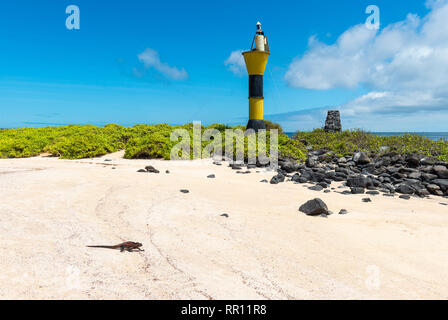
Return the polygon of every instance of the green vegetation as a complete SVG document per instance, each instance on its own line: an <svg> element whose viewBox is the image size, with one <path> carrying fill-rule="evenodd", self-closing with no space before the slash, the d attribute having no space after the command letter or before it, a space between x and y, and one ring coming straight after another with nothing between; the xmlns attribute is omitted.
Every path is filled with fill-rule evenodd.
<svg viewBox="0 0 448 320"><path fill-rule="evenodd" d="M263 121L265 122L266 130L277 129L279 134L284 132L280 124L272 122L272 121L267 120Z"/></svg>
<svg viewBox="0 0 448 320"><path fill-rule="evenodd" d="M426 156L432 156L444 161L448 161L448 141L443 139L436 141L430 139L416 134L407 134L400 136L382 137L360 130L348 130L337 133L328 133L321 129L316 129L310 132L297 132L292 138L303 143L312 145L314 149L325 149L340 156L353 154L354 152L365 151L374 154L379 154L382 152L394 151L400 154L409 154L414 153Z"/></svg>
<svg viewBox="0 0 448 320"><path fill-rule="evenodd" d="M201 150L193 150L193 123L180 126L172 126L167 124L149 125L137 125L127 128L115 124L111 124L101 127L90 125L73 125L57 127L9 129L0 130L0 158L15 158L36 156L42 153L46 153L68 159L90 158L125 149L125 157L130 159L135 158L152 158L169 159L171 150L174 146L181 147L198 152L209 152L221 141L212 135L207 139L202 139ZM268 130L266 134L266 154L269 155L270 147L270 129L278 129L279 154L302 161L306 159L307 150L306 146L312 145L314 149L325 149L341 156L360 151L366 151L370 153L377 153L384 152L384 147L388 147L388 151L396 151L403 154L416 153L423 155L436 157L441 160L448 161L448 141L444 140L434 141L418 135L409 135L390 137L380 137L360 130L346 131L339 133L326 133L321 129L317 129L311 132L298 132L291 138L282 133L282 128L278 124L267 122ZM235 154L240 150L236 146L244 143L243 153L245 158L249 157L248 146L255 143L252 135L241 138L224 140L225 129L246 129L242 126L231 127L221 124L213 124L207 127L201 126L200 136L204 138L209 129L217 129L223 138L220 146L223 152L229 147ZM173 129L184 129L183 136L174 141L170 140ZM186 158L179 147L178 155ZM183 146L179 142L188 135L189 139L184 140ZM263 150L257 148L257 154Z"/></svg>

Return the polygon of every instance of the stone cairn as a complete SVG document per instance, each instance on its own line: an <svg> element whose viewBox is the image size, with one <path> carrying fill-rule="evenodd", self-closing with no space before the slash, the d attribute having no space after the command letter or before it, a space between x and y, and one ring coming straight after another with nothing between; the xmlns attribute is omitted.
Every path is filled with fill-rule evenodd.
<svg viewBox="0 0 448 320"><path fill-rule="evenodd" d="M327 132L340 132L342 128L341 126L340 113L338 110L329 110L327 114L327 118L326 118L324 130Z"/></svg>

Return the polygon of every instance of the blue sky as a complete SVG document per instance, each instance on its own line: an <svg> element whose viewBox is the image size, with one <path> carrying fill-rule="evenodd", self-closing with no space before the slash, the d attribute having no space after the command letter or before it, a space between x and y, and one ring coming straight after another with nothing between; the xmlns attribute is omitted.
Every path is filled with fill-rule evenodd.
<svg viewBox="0 0 448 320"><path fill-rule="evenodd" d="M427 76L425 70L433 70L416 60L417 75L402 72L399 58L416 51L419 60L426 50L439 57L445 52L448 37L443 33L435 40L422 31L426 25L436 24L445 14L446 1L348 1L151 1L21 0L4 0L0 6L0 127L16 127L74 123L103 125L111 122L126 125L166 122L176 124L200 120L205 124L220 122L231 124L246 124L248 112L247 74L237 71L240 62L228 60L232 52L250 48L256 22L260 21L269 40L271 52L265 76L265 118L280 122L287 131L306 130L323 125L327 108L341 108L344 127L381 131L448 131L445 81L436 73L446 70L445 60L441 57L442 68ZM380 7L381 29L372 33L361 30L368 15L364 11L370 3ZM76 4L80 10L80 30L68 30L65 25L67 5ZM360 72L371 66L377 66L372 76ZM401 41L401 45L385 54L383 49ZM437 80L432 87L426 83L434 76ZM346 58L356 56L362 58L363 63ZM420 19L417 23L409 17L410 12ZM388 79L394 79L393 86L387 83ZM387 70L387 76L377 70ZM410 85L410 78L417 79Z"/></svg>

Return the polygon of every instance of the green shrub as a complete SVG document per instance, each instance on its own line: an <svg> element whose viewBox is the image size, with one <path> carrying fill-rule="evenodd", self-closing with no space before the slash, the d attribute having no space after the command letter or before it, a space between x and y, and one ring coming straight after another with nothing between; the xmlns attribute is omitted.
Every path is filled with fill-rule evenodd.
<svg viewBox="0 0 448 320"><path fill-rule="evenodd" d="M277 129L279 134L283 133L283 130L280 124L276 123L273 122L268 120L264 120L266 128L266 130Z"/></svg>
<svg viewBox="0 0 448 320"><path fill-rule="evenodd" d="M127 128L114 124L109 124L103 127L99 127L91 125L74 125L55 127L8 129L0 130L0 158L15 158L36 156L44 152L63 158L74 159L95 157L125 149L125 158L152 158L169 159L171 151L174 145L178 145L179 141L171 141L170 137L173 129L185 129L190 138L188 147L191 152L190 158L193 158L193 123L173 127L167 124L148 125L142 124ZM402 136L382 137L359 130L348 130L337 133L327 133L321 129L317 129L310 132L297 132L292 139L281 132L278 136L278 150L280 155L294 158L301 161L305 160L307 151L304 145L312 145L314 149L325 149L340 156L348 155L360 151L366 151L370 153L379 153L383 145L402 154L415 153L427 156L432 156L444 161L448 161L448 141L443 139L436 141L414 134L407 134ZM207 127L201 126L201 138L206 129L217 129L221 134L223 139L221 146L223 153L227 144L235 154L237 150L237 144L234 140L225 141L225 129L238 129L245 130L245 126L235 126L231 127L223 124L213 124ZM244 158L248 158L249 145L254 143L250 137L245 135L244 139L240 138L239 143L245 143L242 151ZM266 156L270 154L270 131L266 130ZM216 141L206 141L202 139L199 151L203 152L205 148ZM256 156L261 152L260 145L256 145ZM273 128L277 125L268 124L268 129Z"/></svg>
<svg viewBox="0 0 448 320"><path fill-rule="evenodd" d="M326 132L322 129L316 129L310 132L297 132L292 138L296 140L305 142L312 145L314 149L326 149L333 152L339 156L349 155L355 152L364 151L375 154L380 153L380 147L386 147L401 154L408 154L415 153L427 156L432 156L444 161L448 161L448 141L442 139L438 141L434 141L428 138L415 134L406 134L402 136L394 136L386 137L373 134L360 130L348 130L334 133Z"/></svg>

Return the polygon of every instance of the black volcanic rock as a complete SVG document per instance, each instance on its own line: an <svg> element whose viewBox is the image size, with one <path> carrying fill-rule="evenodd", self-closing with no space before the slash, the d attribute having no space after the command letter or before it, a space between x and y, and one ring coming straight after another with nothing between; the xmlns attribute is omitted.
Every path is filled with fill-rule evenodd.
<svg viewBox="0 0 448 320"><path fill-rule="evenodd" d="M367 154L366 152L358 152L353 156L353 160L356 164L360 165L359 164L363 165L364 164L368 164L372 161L371 160Z"/></svg>
<svg viewBox="0 0 448 320"><path fill-rule="evenodd" d="M152 166L147 166L144 168L148 171L146 172L153 173L157 173L157 175L160 171L156 169Z"/></svg>
<svg viewBox="0 0 448 320"><path fill-rule="evenodd" d="M285 176L282 174L281 173L277 174L278 175L272 177L270 181L271 184L277 184L285 181Z"/></svg>
<svg viewBox="0 0 448 320"><path fill-rule="evenodd" d="M431 183L438 185L443 192L444 192L448 191L448 179L436 179L431 181L433 182Z"/></svg>
<svg viewBox="0 0 448 320"><path fill-rule="evenodd" d="M360 187L352 187L351 189L351 193L354 194L364 194L365 190L364 188Z"/></svg>
<svg viewBox="0 0 448 320"><path fill-rule="evenodd" d="M448 179L448 170L445 166L437 165L438 166L434 166L433 170L436 175L441 179Z"/></svg>
<svg viewBox="0 0 448 320"><path fill-rule="evenodd" d="M421 159L420 160L420 164L423 165L434 165L437 161L438 160L432 157L425 157Z"/></svg>
<svg viewBox="0 0 448 320"><path fill-rule="evenodd" d="M368 183L368 179L364 177L359 175L360 176L353 176L348 178L347 181L347 186L350 187L357 187L366 188Z"/></svg>
<svg viewBox="0 0 448 320"><path fill-rule="evenodd" d="M411 154L407 156L405 160L408 165L408 166L413 167L417 167L420 163L420 157L418 155L414 154Z"/></svg>
<svg viewBox="0 0 448 320"><path fill-rule="evenodd" d="M287 171L285 172L290 173L298 171L300 168L300 164L296 163L298 162L293 161L289 160L291 161L287 161L282 165L281 166L282 170Z"/></svg>
<svg viewBox="0 0 448 320"><path fill-rule="evenodd" d="M307 189L314 191L322 191L324 188L320 185L316 185L311 187L310 187Z"/></svg>
<svg viewBox="0 0 448 320"><path fill-rule="evenodd" d="M319 198L315 198L315 199L307 201L306 203L301 205L299 209L299 211L311 216L323 215L327 215L328 213L328 208L326 204L320 199Z"/></svg>
<svg viewBox="0 0 448 320"><path fill-rule="evenodd" d="M403 183L403 184L398 185L395 191L402 194L413 194L415 191L415 189L408 185Z"/></svg>
<svg viewBox="0 0 448 320"><path fill-rule="evenodd" d="M309 167L315 167L317 164L317 157L313 156L309 157L308 157L306 161L306 166Z"/></svg>

